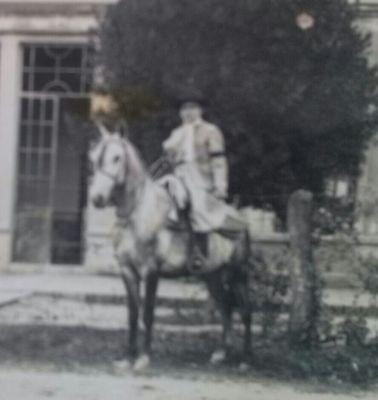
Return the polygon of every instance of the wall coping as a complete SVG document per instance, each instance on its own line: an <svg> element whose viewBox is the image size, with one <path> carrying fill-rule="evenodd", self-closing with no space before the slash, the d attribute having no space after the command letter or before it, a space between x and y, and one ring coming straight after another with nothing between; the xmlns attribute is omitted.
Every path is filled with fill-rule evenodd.
<svg viewBox="0 0 378 400"><path fill-rule="evenodd" d="M251 236L252 243L288 243L290 238L288 233L271 233L267 234L255 234ZM368 235L357 235L357 245L365 245L378 246L378 236ZM325 235L321 237L320 241L324 243L331 243L337 240L337 237L334 235Z"/></svg>

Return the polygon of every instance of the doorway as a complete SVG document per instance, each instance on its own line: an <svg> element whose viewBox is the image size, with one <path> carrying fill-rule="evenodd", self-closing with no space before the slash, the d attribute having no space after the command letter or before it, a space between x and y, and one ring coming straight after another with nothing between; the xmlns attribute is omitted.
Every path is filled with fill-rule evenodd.
<svg viewBox="0 0 378 400"><path fill-rule="evenodd" d="M23 91L21 97L18 161L18 181L16 193L15 218L15 228L13 242L13 261L18 262L77 265L82 263L84 242L83 237L87 184L86 137L88 126L89 102L88 94L89 84L88 47L83 45L30 44L23 47Z"/></svg>

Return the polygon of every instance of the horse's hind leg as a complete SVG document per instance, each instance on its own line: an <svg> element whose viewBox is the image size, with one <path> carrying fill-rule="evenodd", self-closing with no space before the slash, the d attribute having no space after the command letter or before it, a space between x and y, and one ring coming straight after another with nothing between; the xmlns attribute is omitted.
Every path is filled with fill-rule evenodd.
<svg viewBox="0 0 378 400"><path fill-rule="evenodd" d="M221 315L223 329L222 340L222 347L214 352L211 358L211 362L214 364L218 364L225 361L232 343L231 337L232 325L232 314L233 308L231 299L227 290L225 289L221 273L217 272L208 276L206 279L206 283L209 291L214 300Z"/></svg>
<svg viewBox="0 0 378 400"><path fill-rule="evenodd" d="M252 314L248 281L241 280L234 285L234 295L237 301L237 306L238 306L241 317L244 327L243 357L247 358L250 356L251 350L251 346L252 336L251 332Z"/></svg>
<svg viewBox="0 0 378 400"><path fill-rule="evenodd" d="M158 275L156 272L152 272L147 275L145 283L145 294L143 316L143 321L145 332L142 353L136 362L134 368L136 370L142 370L146 368L150 363L150 357L152 337L153 330L154 314L157 288L158 284Z"/></svg>
<svg viewBox="0 0 378 400"><path fill-rule="evenodd" d="M251 331L252 317L252 308L250 292L249 280L249 276L248 269L243 267L238 266L234 268L234 273L231 279L231 286L236 305L240 314L244 329L243 354L244 363L250 360L251 350L252 335Z"/></svg>

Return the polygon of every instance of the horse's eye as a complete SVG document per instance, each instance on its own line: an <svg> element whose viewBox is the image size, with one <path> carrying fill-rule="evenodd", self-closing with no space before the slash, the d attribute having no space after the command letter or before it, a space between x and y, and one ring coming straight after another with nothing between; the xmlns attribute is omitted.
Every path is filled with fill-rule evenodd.
<svg viewBox="0 0 378 400"><path fill-rule="evenodd" d="M120 156L115 156L113 160L114 163L118 163L120 160Z"/></svg>

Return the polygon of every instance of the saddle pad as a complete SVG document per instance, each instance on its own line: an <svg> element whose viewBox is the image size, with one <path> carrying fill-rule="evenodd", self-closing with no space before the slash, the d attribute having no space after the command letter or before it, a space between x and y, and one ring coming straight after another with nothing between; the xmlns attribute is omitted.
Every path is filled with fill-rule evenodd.
<svg viewBox="0 0 378 400"><path fill-rule="evenodd" d="M232 257L234 253L235 247L235 242L232 240L223 236L219 233L214 232L214 233L209 234L208 243L208 264L212 266L220 266L225 264L229 262Z"/></svg>

